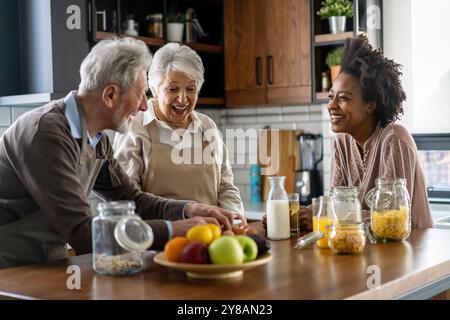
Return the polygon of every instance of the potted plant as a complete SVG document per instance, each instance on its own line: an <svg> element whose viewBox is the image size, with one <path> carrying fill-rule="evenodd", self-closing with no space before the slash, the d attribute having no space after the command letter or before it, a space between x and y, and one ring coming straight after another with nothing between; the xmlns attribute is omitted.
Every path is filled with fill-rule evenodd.
<svg viewBox="0 0 450 320"><path fill-rule="evenodd" d="M172 5L169 10L167 14L167 40L170 42L181 42L183 38L183 33L185 18L184 19L184 14L178 11L177 10L176 5Z"/></svg>
<svg viewBox="0 0 450 320"><path fill-rule="evenodd" d="M338 48L331 50L326 56L325 60L325 64L329 67L331 75L331 83L333 83L340 71L341 66L340 66L342 58L342 48Z"/></svg>
<svg viewBox="0 0 450 320"><path fill-rule="evenodd" d="M345 31L346 23L346 17L353 17L353 3L349 0L326 0L322 2L322 6L317 13L322 19L328 19L331 33L334 34Z"/></svg>

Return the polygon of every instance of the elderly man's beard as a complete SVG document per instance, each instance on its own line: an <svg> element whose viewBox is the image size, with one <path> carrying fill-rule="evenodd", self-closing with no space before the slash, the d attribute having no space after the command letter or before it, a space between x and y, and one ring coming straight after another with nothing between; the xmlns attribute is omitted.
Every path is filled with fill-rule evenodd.
<svg viewBox="0 0 450 320"><path fill-rule="evenodd" d="M130 131L131 125L131 120L130 116L126 116L125 113L125 108L121 106L120 106L114 115L113 122L114 120L114 130L122 134L124 134Z"/></svg>

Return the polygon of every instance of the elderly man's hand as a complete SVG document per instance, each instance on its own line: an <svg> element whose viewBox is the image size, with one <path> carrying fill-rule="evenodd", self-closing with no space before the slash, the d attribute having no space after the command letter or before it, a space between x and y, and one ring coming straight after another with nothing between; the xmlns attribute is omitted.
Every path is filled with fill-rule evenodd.
<svg viewBox="0 0 450 320"><path fill-rule="evenodd" d="M185 211L185 215L188 217L205 217L214 218L221 227L225 230L231 230L233 222L233 219L240 219L239 215L223 209L218 207L199 203L191 202L186 205Z"/></svg>

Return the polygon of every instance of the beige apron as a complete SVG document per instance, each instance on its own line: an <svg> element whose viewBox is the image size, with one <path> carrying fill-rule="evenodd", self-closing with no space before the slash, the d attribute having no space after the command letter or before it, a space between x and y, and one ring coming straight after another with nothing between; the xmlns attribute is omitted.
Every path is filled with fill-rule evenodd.
<svg viewBox="0 0 450 320"><path fill-rule="evenodd" d="M145 174L143 190L167 198L179 200L191 200L212 205L218 205L218 196L219 176L218 167L213 155L211 163L206 163L202 160L200 164L188 164L184 163L180 164L176 164L171 160L172 146L160 143L156 121L152 121L149 126L151 141L151 153L150 157L149 168ZM183 152L191 152L191 159L194 159L194 153L199 151L202 156L204 151L210 144L202 139L202 147L193 146L189 149L183 149ZM202 138L204 137L203 128L201 128ZM196 149L201 147L201 150Z"/></svg>
<svg viewBox="0 0 450 320"><path fill-rule="evenodd" d="M18 199L15 210L21 214L21 218L4 225L0 225L0 268L12 267L27 264L53 260L63 259L68 257L66 246L66 241L56 232L35 202L31 198L27 199ZM83 135L81 145L81 152L79 156L77 169L79 176L87 197L92 189L98 174L102 166L106 160L104 146L100 141L97 149L95 150L87 144L86 124L83 110L80 106L78 109L80 114L82 131ZM110 178L114 181L114 176Z"/></svg>

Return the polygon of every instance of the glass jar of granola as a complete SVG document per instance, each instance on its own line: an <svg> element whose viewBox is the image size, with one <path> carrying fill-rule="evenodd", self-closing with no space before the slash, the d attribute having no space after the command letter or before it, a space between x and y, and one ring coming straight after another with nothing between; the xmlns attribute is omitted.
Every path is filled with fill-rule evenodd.
<svg viewBox="0 0 450 320"><path fill-rule="evenodd" d="M331 231L329 235L329 246L332 251L336 253L345 254L350 254L361 253L365 246L366 242L366 238L363 223L350 223L346 224L334 223L331 227Z"/></svg>
<svg viewBox="0 0 450 320"><path fill-rule="evenodd" d="M153 235L151 227L134 213L135 205L133 201L115 201L111 202L100 202L97 207L98 214L94 218L92 222L93 269L98 273L109 275L125 275L140 272L144 267L144 260L143 253L153 242Z"/></svg>
<svg viewBox="0 0 450 320"><path fill-rule="evenodd" d="M376 187L366 195L366 203L371 207L371 232L375 239L380 242L399 241L405 240L409 235L411 231L411 213L410 198L406 186L406 180L401 178L393 180L388 179L376 178Z"/></svg>

